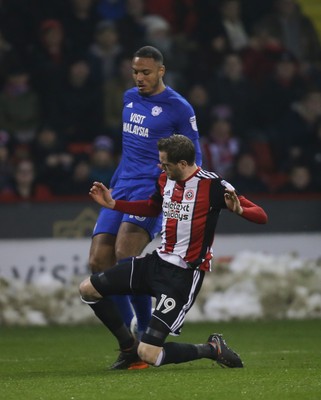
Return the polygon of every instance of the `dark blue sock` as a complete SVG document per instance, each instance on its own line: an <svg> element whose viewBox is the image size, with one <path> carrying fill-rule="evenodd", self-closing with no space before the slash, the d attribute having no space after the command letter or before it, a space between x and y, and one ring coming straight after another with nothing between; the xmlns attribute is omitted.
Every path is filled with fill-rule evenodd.
<svg viewBox="0 0 321 400"><path fill-rule="evenodd" d="M134 309L137 318L138 332L141 335L147 328L151 318L152 301L150 296L146 295L131 295L130 297L131 303Z"/></svg>
<svg viewBox="0 0 321 400"><path fill-rule="evenodd" d="M130 297L126 295L114 295L112 296L111 296L114 302L117 306L119 310L122 317L123 321L128 328L130 327L130 324L133 317L134 316L130 301Z"/></svg>

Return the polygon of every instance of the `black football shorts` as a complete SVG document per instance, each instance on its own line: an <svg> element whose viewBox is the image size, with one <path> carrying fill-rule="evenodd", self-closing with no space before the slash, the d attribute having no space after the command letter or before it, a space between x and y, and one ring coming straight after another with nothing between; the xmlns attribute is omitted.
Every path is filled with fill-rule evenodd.
<svg viewBox="0 0 321 400"><path fill-rule="evenodd" d="M183 324L186 314L193 304L200 289L204 278L204 271L189 269L184 269L163 260L159 257L156 251L143 257L132 257L122 261L113 267L103 272L91 275L91 282L97 291L103 296L111 295L134 294L148 294L155 297L156 301L153 316L165 325L164 330L166 332L178 333Z"/></svg>

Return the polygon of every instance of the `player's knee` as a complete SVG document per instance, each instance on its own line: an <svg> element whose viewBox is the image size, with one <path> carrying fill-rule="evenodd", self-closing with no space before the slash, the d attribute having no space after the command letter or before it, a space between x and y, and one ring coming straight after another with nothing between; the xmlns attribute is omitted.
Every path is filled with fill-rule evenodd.
<svg viewBox="0 0 321 400"><path fill-rule="evenodd" d="M99 300L101 297L91 283L90 279L89 277L80 283L79 288L79 292L82 299L86 302L93 302Z"/></svg>
<svg viewBox="0 0 321 400"><path fill-rule="evenodd" d="M159 355L163 348L154 346L141 342L140 343L137 352L142 361L143 361L149 364L154 365L156 362Z"/></svg>

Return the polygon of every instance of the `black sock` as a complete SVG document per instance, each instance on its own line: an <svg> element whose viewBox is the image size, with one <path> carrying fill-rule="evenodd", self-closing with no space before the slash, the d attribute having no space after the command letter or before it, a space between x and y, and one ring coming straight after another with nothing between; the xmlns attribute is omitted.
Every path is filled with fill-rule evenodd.
<svg viewBox="0 0 321 400"><path fill-rule="evenodd" d="M214 359L215 351L210 344L187 344L170 342L164 344L163 349L163 358L159 365L174 363L178 364L203 358L207 358Z"/></svg>
<svg viewBox="0 0 321 400"><path fill-rule="evenodd" d="M119 343L120 349L126 349L132 347L135 341L132 335L124 323L117 307L113 302L110 297L106 297L94 304L88 304L93 310L95 314L117 339Z"/></svg>

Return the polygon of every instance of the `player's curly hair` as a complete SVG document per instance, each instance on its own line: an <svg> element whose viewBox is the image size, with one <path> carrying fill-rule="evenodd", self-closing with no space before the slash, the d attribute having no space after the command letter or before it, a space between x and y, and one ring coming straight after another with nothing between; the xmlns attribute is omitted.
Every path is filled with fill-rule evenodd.
<svg viewBox="0 0 321 400"><path fill-rule="evenodd" d="M195 164L195 148L193 143L190 139L183 135L175 134L167 138L163 138L158 141L158 150L167 153L167 158L169 162L176 163L180 161L185 160L189 166Z"/></svg>

